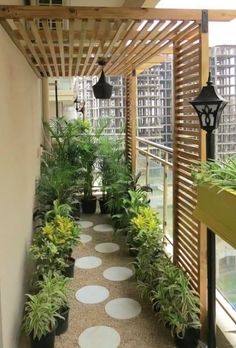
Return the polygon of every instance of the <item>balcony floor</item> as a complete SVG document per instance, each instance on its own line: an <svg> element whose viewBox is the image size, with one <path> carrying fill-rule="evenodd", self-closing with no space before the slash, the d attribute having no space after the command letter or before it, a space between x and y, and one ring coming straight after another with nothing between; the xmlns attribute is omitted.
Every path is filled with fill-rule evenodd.
<svg viewBox="0 0 236 348"><path fill-rule="evenodd" d="M130 272L126 268L132 269L131 263L132 259L129 255L124 243L120 240L112 238L112 232L102 232L94 231L94 227L99 224L110 224L109 218L98 215L87 215L82 217L81 221L89 221L93 223L92 227L83 229L81 233L91 236L92 240L79 246L74 252L73 256L84 266L85 258L79 261L77 259L89 256L93 256L101 259L101 265L95 268L87 269L75 268L75 276L71 283L70 305L71 307L69 329L65 334L56 338L56 348L103 348L170 348L174 346L170 333L162 324L158 323L158 318L153 313L149 304L140 298L134 277L124 280L117 281L105 279L103 272L111 267L127 267L121 270L124 272L117 274L117 269L110 276L128 277ZM95 246L100 243L112 243L116 244L106 244L105 247L121 248L111 253L102 253L95 250ZM89 343L87 340L85 330L95 326L104 326L111 329L102 328L94 330L95 336L88 329ZM107 310L114 310L112 315L120 317L118 320L106 313L105 306ZM117 302L118 306L114 309L115 302L108 302L120 298L129 300L120 300ZM102 288L82 288L89 285L101 286ZM87 303L79 302L76 298L76 293L80 296L80 300ZM97 302L102 301L93 305L87 302ZM77 343L80 336L80 344Z"/></svg>

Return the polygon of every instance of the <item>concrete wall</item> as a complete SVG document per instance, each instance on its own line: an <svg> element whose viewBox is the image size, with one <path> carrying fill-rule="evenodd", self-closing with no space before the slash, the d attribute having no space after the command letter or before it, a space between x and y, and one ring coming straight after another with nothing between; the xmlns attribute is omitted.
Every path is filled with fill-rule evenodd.
<svg viewBox="0 0 236 348"><path fill-rule="evenodd" d="M27 288L26 274L27 264L26 257L32 234L32 213L34 200L35 180L39 173L41 130L41 111L42 107L41 88L41 80L37 78L25 59L9 38L5 32L0 26L0 41L1 45L0 54L0 179L0 284L1 288L0 295L0 348L17 348L21 347L18 341L20 330L21 320L25 289Z"/></svg>

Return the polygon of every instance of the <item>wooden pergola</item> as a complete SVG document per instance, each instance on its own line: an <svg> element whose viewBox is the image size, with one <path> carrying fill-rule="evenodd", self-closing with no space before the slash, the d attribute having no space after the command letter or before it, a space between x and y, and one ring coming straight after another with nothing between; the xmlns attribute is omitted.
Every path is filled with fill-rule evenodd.
<svg viewBox="0 0 236 348"><path fill-rule="evenodd" d="M174 261L190 274L192 287L199 292L201 301L201 318L204 327L207 309L206 298L207 293L206 280L206 228L192 217L192 212L196 203L196 194L192 186L191 171L191 166L199 160L205 160L205 134L199 129L199 122L189 103L199 92L202 86L207 80L209 68L207 19L202 24L202 10L177 10L134 8L47 7L27 6L0 6L0 23L11 39L23 54L38 77L83 76L100 74L100 68L97 63L99 57L104 57L107 61L105 72L111 75L122 75L126 77L126 143L127 155L131 165L135 167L136 139L136 71L158 61L158 56L173 51L174 73L174 113L173 129L174 165L173 169L174 177ZM220 21L228 21L236 18L236 11L215 10L208 13L209 20Z"/></svg>

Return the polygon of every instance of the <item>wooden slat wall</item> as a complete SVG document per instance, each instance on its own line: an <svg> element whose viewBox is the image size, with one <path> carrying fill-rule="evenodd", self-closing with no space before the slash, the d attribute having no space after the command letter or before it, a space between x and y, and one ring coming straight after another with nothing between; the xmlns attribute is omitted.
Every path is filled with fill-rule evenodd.
<svg viewBox="0 0 236 348"><path fill-rule="evenodd" d="M135 71L133 71L133 73L126 78L126 133L125 131L126 137L126 151L127 161L131 168L133 173L135 173L136 165L136 108L137 80Z"/></svg>
<svg viewBox="0 0 236 348"><path fill-rule="evenodd" d="M207 34L201 34L201 27L195 25L189 32L180 34L174 42L174 98L175 104L174 127L174 236L174 261L186 271L190 275L192 287L200 294L201 306L201 318L203 323L205 322L206 310L206 233L205 228L193 218L192 213L196 203L196 193L193 188L191 174L191 167L200 160L205 160L205 146L203 133L200 129L198 117L189 102L198 95L202 85L207 79L208 68L207 64L208 60Z"/></svg>

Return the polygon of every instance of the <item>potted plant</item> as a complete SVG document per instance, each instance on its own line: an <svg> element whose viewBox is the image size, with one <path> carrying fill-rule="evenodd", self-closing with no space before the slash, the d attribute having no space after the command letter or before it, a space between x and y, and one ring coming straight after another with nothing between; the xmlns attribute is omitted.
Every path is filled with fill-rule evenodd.
<svg viewBox="0 0 236 348"><path fill-rule="evenodd" d="M55 272L49 272L48 274L44 274L42 280L40 280L36 283L36 287L42 292L46 293L49 297L53 299L54 305L58 308L58 312L60 316L57 319L56 335L60 335L66 332L68 328L69 320L69 315L68 292L68 288L69 278L65 277L59 273Z"/></svg>
<svg viewBox="0 0 236 348"><path fill-rule="evenodd" d="M196 348L198 343L200 324L199 318L200 308L199 297L197 293L190 289L190 284L188 276L179 268L173 264L168 258L166 262L159 264L160 276L156 287L152 292L152 298L153 304L158 306L159 310L160 320L171 329L171 332L175 339L176 346L180 348Z"/></svg>
<svg viewBox="0 0 236 348"><path fill-rule="evenodd" d="M63 273L69 277L73 277L74 269L74 264L75 260L70 256L72 248L79 243L79 239L80 229L77 223L70 218L66 216L56 215L52 221L46 223L39 231L35 232L32 246L31 247L31 253L33 258L36 262L36 267L37 271L41 274L48 270L65 272Z"/></svg>
<svg viewBox="0 0 236 348"><path fill-rule="evenodd" d="M95 213L96 209L96 202L97 198L93 194L93 185L95 178L95 163L97 156L97 146L94 135L87 133L81 137L80 142L80 151L81 163L83 167L82 174L83 178L82 183L83 192L82 203L82 208L83 212L87 214L91 214Z"/></svg>
<svg viewBox="0 0 236 348"><path fill-rule="evenodd" d="M161 269L160 265L168 262L167 257L162 246L158 245L156 248L156 245L152 245L149 249L141 249L138 254L133 263L135 269L135 273L138 284L138 287L141 293L141 296L147 298L151 302L153 311L157 313L160 309L159 302L153 301L152 295L152 291L157 287L161 273L160 269Z"/></svg>
<svg viewBox="0 0 236 348"><path fill-rule="evenodd" d="M194 180L197 185L197 205L193 215L201 221L228 243L234 247L236 247L235 229L236 223L236 216L235 212L236 200L236 156L232 157L228 157L225 161L221 161L202 163L198 167L194 168L193 175Z"/></svg>
<svg viewBox="0 0 236 348"><path fill-rule="evenodd" d="M78 189L77 179L78 173L78 169L65 163L58 166L49 166L44 164L42 171L41 176L38 182L36 192L38 204L38 209L42 216L49 210L53 209L53 201L58 200L62 204L69 203L72 207L76 200L75 194Z"/></svg>
<svg viewBox="0 0 236 348"><path fill-rule="evenodd" d="M163 248L163 233L160 227L160 221L157 214L151 207L143 205L139 205L136 215L134 215L130 221L130 228L128 232L127 239L128 244L133 251L137 254L139 252L139 248L148 250L154 244L158 249L159 247Z"/></svg>
<svg viewBox="0 0 236 348"><path fill-rule="evenodd" d="M102 214L106 214L109 212L108 201L108 193L109 189L113 182L115 182L118 174L121 168L124 156L124 152L122 146L123 139L117 138L112 138L104 135L99 138L98 162L99 175L101 179L102 195L99 199L100 210Z"/></svg>
<svg viewBox="0 0 236 348"><path fill-rule="evenodd" d="M124 234L125 233L127 234L130 230L130 222L133 217L137 215L140 207L146 207L148 206L148 202L147 197L145 192L139 189L137 190L129 190L125 193L121 199L121 208L119 213L112 215L112 220L115 226L116 230L122 230ZM129 245L129 240L128 243Z"/></svg>
<svg viewBox="0 0 236 348"><path fill-rule="evenodd" d="M40 292L34 295L26 294L28 299L25 306L25 312L23 320L22 327L27 336L29 336L31 341L31 348L54 348L56 326L57 322L57 318L60 318L60 314L58 313L58 309L53 300L50 296L44 292Z"/></svg>

